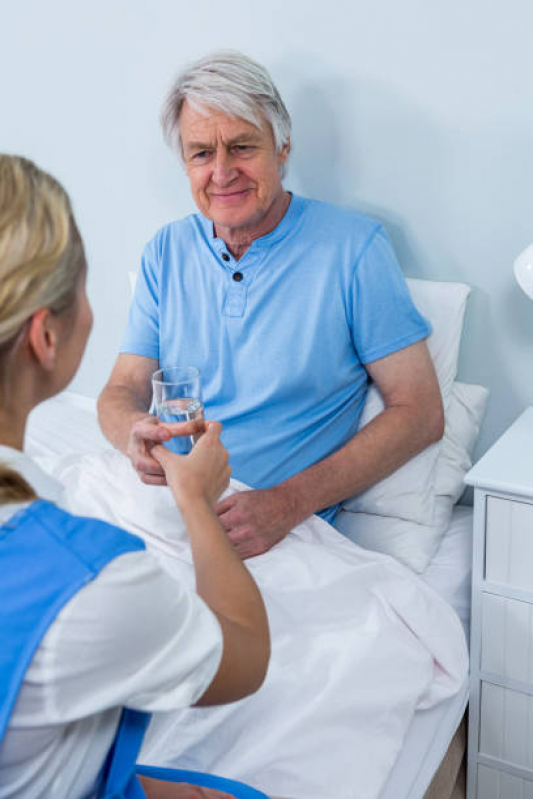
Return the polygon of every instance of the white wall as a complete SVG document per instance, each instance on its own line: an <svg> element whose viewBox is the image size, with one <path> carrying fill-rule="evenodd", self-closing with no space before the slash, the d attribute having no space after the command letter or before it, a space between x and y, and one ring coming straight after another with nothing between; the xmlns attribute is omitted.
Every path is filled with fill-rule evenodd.
<svg viewBox="0 0 533 799"><path fill-rule="evenodd" d="M0 150L28 155L60 178L71 193L90 259L89 291L95 310L95 330L74 389L96 396L110 371L125 323L128 305L127 270L136 269L143 244L165 222L193 210L186 181L175 158L163 145L158 125L159 106L174 75L184 63L220 46L245 50L269 68L294 118L293 157L286 185L295 191L360 208L386 223L407 276L466 281L474 287L461 357L460 378L488 386L493 393L479 452L483 451L533 398L533 305L513 282L511 267L514 256L533 239L533 6L528 0L334 0L313 5L305 0L244 1L191 3L165 0L9 0L0 7Z"/></svg>

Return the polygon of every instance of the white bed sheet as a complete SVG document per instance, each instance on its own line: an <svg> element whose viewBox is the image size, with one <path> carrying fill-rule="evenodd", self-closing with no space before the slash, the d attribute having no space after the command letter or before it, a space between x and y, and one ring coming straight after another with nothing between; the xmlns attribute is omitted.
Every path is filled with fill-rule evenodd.
<svg viewBox="0 0 533 799"><path fill-rule="evenodd" d="M434 776L463 717L468 701L468 680L456 696L431 709L417 711L410 727L401 752L390 774L380 799L422 799ZM472 533L473 511L471 507L455 506L451 523L439 549L422 578L445 598L454 608L460 617L468 640L469 636L471 596Z"/></svg>
<svg viewBox="0 0 533 799"><path fill-rule="evenodd" d="M428 710L417 711L400 754L379 799L421 799L442 759L464 712L468 695L466 683L458 695ZM109 447L99 429L94 412L95 401L67 392L60 397L43 404L32 415L28 429L27 451L40 459L50 455L59 456L93 453ZM455 511L450 529L423 579L443 596L455 609L468 633L470 598L470 581L472 509L457 507Z"/></svg>
<svg viewBox="0 0 533 799"><path fill-rule="evenodd" d="M457 505L454 509L450 526L437 552L422 577L426 582L443 596L452 606L458 614L462 622L468 641L469 635L471 600L472 531L473 521L473 507Z"/></svg>

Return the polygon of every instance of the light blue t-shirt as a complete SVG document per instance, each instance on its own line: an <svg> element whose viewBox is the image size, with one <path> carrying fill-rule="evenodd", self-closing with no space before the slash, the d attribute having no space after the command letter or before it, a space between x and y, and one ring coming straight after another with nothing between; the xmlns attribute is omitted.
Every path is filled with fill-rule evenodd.
<svg viewBox="0 0 533 799"><path fill-rule="evenodd" d="M428 336L431 328L414 306L383 226L358 212L293 195L285 217L271 233L254 241L241 259L236 262L222 239L213 237L213 224L198 213L164 226L146 246L121 352L155 358L161 367L182 365L199 367L207 418L223 422L222 439L229 452L234 477L257 489L273 486L332 454L356 434L369 380L364 366ZM320 513L333 523L338 505Z"/></svg>

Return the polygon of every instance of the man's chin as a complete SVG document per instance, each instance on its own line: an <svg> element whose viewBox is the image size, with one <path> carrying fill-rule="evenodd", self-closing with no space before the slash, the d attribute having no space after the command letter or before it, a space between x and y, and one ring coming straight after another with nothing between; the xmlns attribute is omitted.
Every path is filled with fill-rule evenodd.
<svg viewBox="0 0 533 799"><path fill-rule="evenodd" d="M214 224L216 229L222 228L232 230L237 230L243 228L252 228L260 223L262 217L261 213L257 212L253 214L249 213L235 213L213 213L210 208L209 217Z"/></svg>

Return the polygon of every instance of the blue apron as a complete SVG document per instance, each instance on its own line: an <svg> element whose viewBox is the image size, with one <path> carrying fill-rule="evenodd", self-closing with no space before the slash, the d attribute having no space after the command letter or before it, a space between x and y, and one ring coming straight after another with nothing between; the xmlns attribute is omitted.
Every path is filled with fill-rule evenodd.
<svg viewBox="0 0 533 799"><path fill-rule="evenodd" d="M143 550L145 546L141 539L102 521L74 516L43 500L37 500L10 518L0 529L0 687L0 746L26 672L42 639L59 612L82 587L94 579L111 560L127 552ZM100 775L98 796L107 799L143 799L145 795L135 773L136 761L150 717L148 713L124 709L116 736ZM240 799L268 799L265 795L240 783L195 772L139 766L138 773L173 782L188 782L225 791Z"/></svg>

